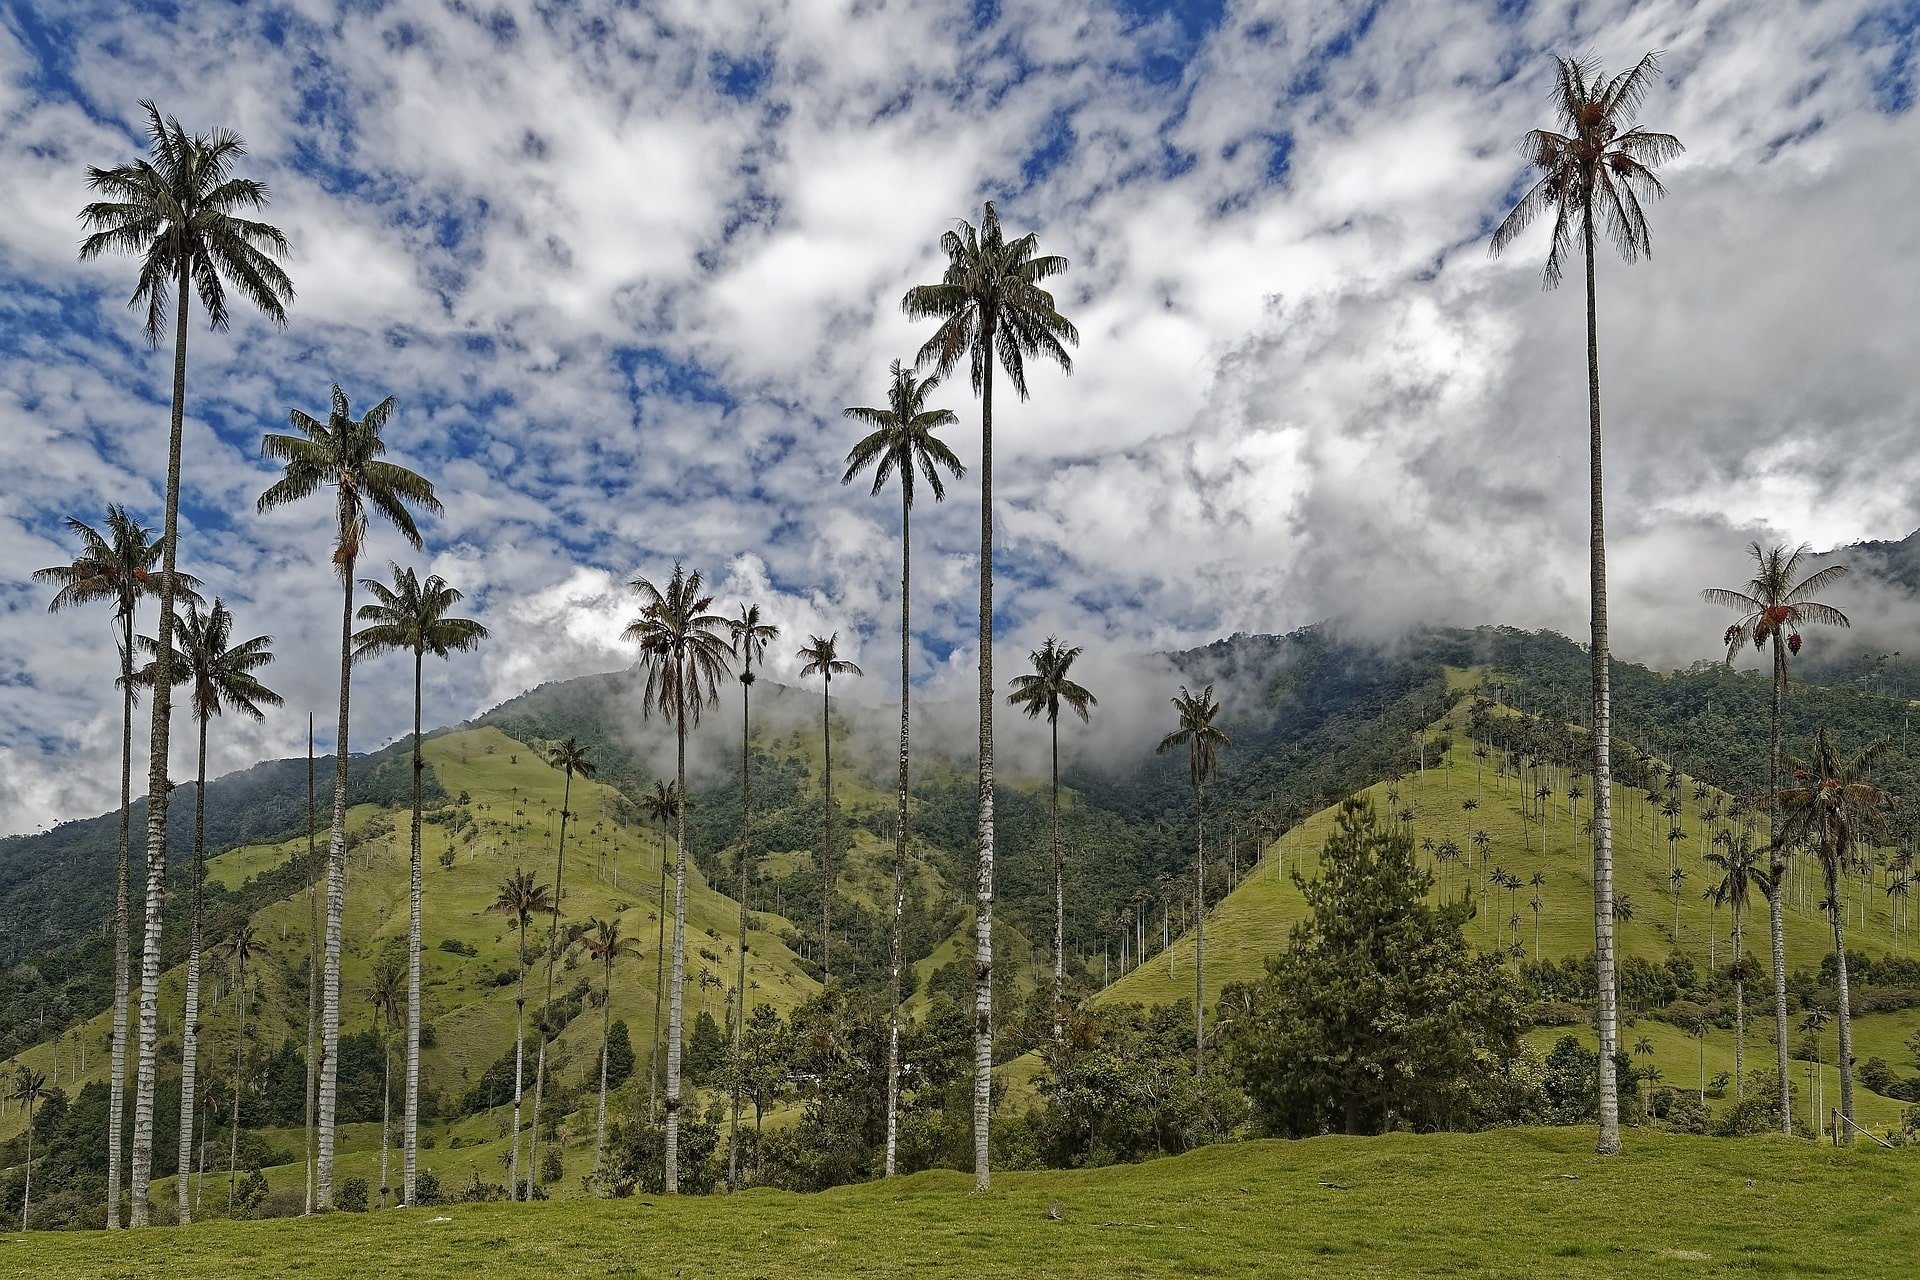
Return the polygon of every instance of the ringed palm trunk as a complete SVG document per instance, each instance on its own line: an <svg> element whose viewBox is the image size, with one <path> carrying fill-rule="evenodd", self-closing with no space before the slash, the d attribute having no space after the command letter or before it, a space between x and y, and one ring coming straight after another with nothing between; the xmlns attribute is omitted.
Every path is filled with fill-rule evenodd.
<svg viewBox="0 0 1920 1280"><path fill-rule="evenodd" d="M150 1221L149 1193L153 1152L161 944L165 884L169 754L176 594L175 583L188 326L189 265L183 262L176 279L175 359L163 526L164 544L149 755L145 910L130 1182L130 1225L144 1228Z"/></svg>
<svg viewBox="0 0 1920 1280"><path fill-rule="evenodd" d="M1064 1000L1063 992L1064 920L1064 888L1063 863L1059 827L1059 786L1057 714L1050 718L1051 748L1051 779L1050 814L1054 917L1053 921L1052 1036L1056 1053L1061 1047Z"/></svg>
<svg viewBox="0 0 1920 1280"><path fill-rule="evenodd" d="M391 1056L388 1041L390 1030L387 1017L383 1014L383 1033L381 1037L381 1046L383 1062L383 1100L381 1131L380 1189L383 1207L389 1187L390 1111Z"/></svg>
<svg viewBox="0 0 1920 1280"><path fill-rule="evenodd" d="M1589 198L1583 221L1586 284L1590 451L1590 583L1594 774L1593 823L1599 1094L1598 1153L1613 1154L1621 1149L1616 1061L1618 1038L1612 843L1611 715L1602 439L1597 332L1593 212Z"/></svg>
<svg viewBox="0 0 1920 1280"><path fill-rule="evenodd" d="M1734 984L1736 1011L1735 1078L1736 1099L1743 1097L1744 1063L1744 970L1743 933L1740 919L1736 916L1733 931L1733 941L1735 953Z"/></svg>
<svg viewBox="0 0 1920 1280"><path fill-rule="evenodd" d="M525 937L528 921L523 914L519 919L518 946L519 968L516 991L516 1034L514 1087L512 1121L512 1142L509 1164L509 1193L516 1196L519 1191L519 1167L522 1101L523 1095L525 981L527 963Z"/></svg>
<svg viewBox="0 0 1920 1280"><path fill-rule="evenodd" d="M1784 869L1787 864L1785 849L1775 848L1770 859L1768 899L1776 1049L1776 1065L1780 1086L1781 1132L1792 1134L1791 1079L1788 1052L1788 1014L1784 928ZM1778 805L1784 687L1786 680L1785 655L1777 633L1773 638L1773 675L1771 697L1769 775L1769 833L1771 842L1780 832Z"/></svg>
<svg viewBox="0 0 1920 1280"><path fill-rule="evenodd" d="M675 870L675 896L666 1065L665 1105L664 1189L669 1195L678 1193L678 1151L682 1048L685 912L686 908L687 850L685 786L686 721L685 692L681 692L676 710L678 804L676 808L677 844Z"/></svg>
<svg viewBox="0 0 1920 1280"><path fill-rule="evenodd" d="M247 1003L244 961L237 968L235 994L237 1001L237 1024L235 1042L233 1079L234 1093L230 1130L228 1213L230 1217L237 1190L237 1139L240 1125L241 1105L241 1089Z"/></svg>
<svg viewBox="0 0 1920 1280"><path fill-rule="evenodd" d="M207 716L198 716L198 744L194 822L194 841L185 1000L182 1041L182 1068L178 1160L176 1182L178 1217L181 1226L191 1222L190 1190L193 1148L199 1022L201 946L204 863L204 834Z"/></svg>
<svg viewBox="0 0 1920 1280"><path fill-rule="evenodd" d="M657 904L656 980L653 1037L649 1060L649 1120L655 1120L658 1114L658 1095L662 1079L662 1052L665 1023L663 1018L666 983L666 942L668 853L664 839L660 857L660 871Z"/></svg>
<svg viewBox="0 0 1920 1280"><path fill-rule="evenodd" d="M23 1234L27 1229L30 1211L33 1132L33 1107L30 1100L27 1109L27 1121L26 1128L27 1138L26 1161L24 1172L23 1197L21 1216L21 1230Z"/></svg>
<svg viewBox="0 0 1920 1280"><path fill-rule="evenodd" d="M121 679L123 694L123 723L121 765L121 794L116 871L115 926L115 986L109 1078L107 1198L106 1228L112 1230L120 1228L122 1141L125 1125L124 1090L127 1052L129 981L131 749L134 696L132 684L133 612L128 610L122 617L121 656Z"/></svg>
<svg viewBox="0 0 1920 1280"><path fill-rule="evenodd" d="M889 942L890 989L889 993L887 1110L884 1176L891 1177L896 1173L899 1093L899 1017L901 974L903 961L901 933L909 815L910 677L910 503L903 475L902 498L901 716L894 872Z"/></svg>
<svg viewBox="0 0 1920 1280"><path fill-rule="evenodd" d="M420 1067L422 952L422 777L424 766L422 747L422 652L416 648L414 670L414 705L409 882L408 1006L405 1051L402 1205L412 1206L415 1202L417 1173L418 1102Z"/></svg>
<svg viewBox="0 0 1920 1280"><path fill-rule="evenodd" d="M610 1032L612 955L606 963L605 980L605 1001L603 1005L603 1046L600 1062L599 1095L596 1121L594 1159L594 1171L597 1175L601 1170L606 1128L606 1108L608 1084L608 1062L610 1050Z"/></svg>
<svg viewBox="0 0 1920 1280"><path fill-rule="evenodd" d="M307 985L307 1028L303 1160L306 1180L305 1193L305 1212L310 1215L315 1209L315 1184L317 1096L317 1074L316 1041L318 1029L318 962L320 933L317 894L315 834L316 808L315 800L313 716L310 712L308 770L308 842L307 883L309 915Z"/></svg>
<svg viewBox="0 0 1920 1280"><path fill-rule="evenodd" d="M559 945L558 924L564 872L564 847L570 797L572 769L566 770L557 854L556 877L547 948L548 952L542 1014L539 1027L540 1041L536 1067L532 1129L529 1147L528 1194L529 1201L538 1179L539 1128L548 1040L553 1031L550 1025L554 974Z"/></svg>
<svg viewBox="0 0 1920 1280"><path fill-rule="evenodd" d="M834 885L834 870L832 858L833 815L831 759L830 698L831 670L825 673L823 681L823 741L825 798L823 820L821 912L822 916L822 985L831 985L830 945L831 902Z"/></svg>
<svg viewBox="0 0 1920 1280"><path fill-rule="evenodd" d="M1849 979L1844 938L1845 907L1840 898L1840 887L1833 863L1829 861L1827 879L1829 910L1836 960L1836 1005L1838 1033L1837 1065L1840 1077L1840 1110L1845 1123L1835 1126L1835 1141L1843 1145L1851 1145L1854 1116Z"/></svg>
<svg viewBox="0 0 1920 1280"><path fill-rule="evenodd" d="M1195 783L1197 826L1195 895L1195 932L1196 944L1195 989L1196 1045L1195 1080L1204 1080L1204 1053L1205 1035L1204 1012L1204 927L1206 911L1205 894L1205 831L1204 786Z"/></svg>
<svg viewBox="0 0 1920 1280"><path fill-rule="evenodd" d="M980 605L977 860L975 895L975 1001L973 1122L975 1182L979 1192L990 1189L990 1133L992 1074L992 914L994 894L994 813L992 619L993 607L992 580L992 462L993 325L990 318L983 326L981 510Z"/></svg>
<svg viewBox="0 0 1920 1280"><path fill-rule="evenodd" d="M318 1086L315 1208L322 1213L333 1208L333 1176L338 1069L342 939L346 872L346 829L351 673L354 557L348 556L342 566L343 594L338 720L333 787L333 810L328 855L324 949L322 969L321 1062Z"/></svg>
<svg viewBox="0 0 1920 1280"><path fill-rule="evenodd" d="M739 1189L738 1137L741 1102L741 1058L747 998L747 939L749 923L748 890L751 827L750 790L750 691L752 682L751 653L749 644L742 684L743 699L742 774L742 833L738 871L739 903L740 909L737 948L736 1002L733 1042L733 1068L731 1086L728 1165L728 1187L735 1190ZM604 1112L604 1082L602 1108Z"/></svg>

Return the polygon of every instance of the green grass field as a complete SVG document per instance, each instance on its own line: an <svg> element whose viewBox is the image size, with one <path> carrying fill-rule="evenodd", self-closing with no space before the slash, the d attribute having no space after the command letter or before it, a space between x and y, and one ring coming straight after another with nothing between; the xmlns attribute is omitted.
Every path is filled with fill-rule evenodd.
<svg viewBox="0 0 1920 1280"><path fill-rule="evenodd" d="M1778 1138L1729 1141L1631 1132L1622 1157L1594 1157L1588 1130L1513 1130L1482 1134L1254 1142L1108 1170L997 1175L991 1194L974 1195L964 1174L932 1173L807 1196L758 1190L734 1197L482 1205L255 1223L212 1222L132 1234L0 1236L0 1273L52 1280L188 1275L296 1278L404 1276L839 1277L965 1276L1094 1278L1184 1276L1498 1277L1911 1276L1919 1239L1920 1156L1913 1151L1839 1150Z"/></svg>

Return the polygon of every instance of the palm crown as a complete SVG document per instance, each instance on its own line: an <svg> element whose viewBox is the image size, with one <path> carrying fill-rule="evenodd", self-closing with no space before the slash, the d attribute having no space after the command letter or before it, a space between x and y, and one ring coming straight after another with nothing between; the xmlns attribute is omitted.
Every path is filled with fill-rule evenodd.
<svg viewBox="0 0 1920 1280"><path fill-rule="evenodd" d="M619 957L639 955L639 945L634 939L622 936L620 918L603 919L596 917L588 920L588 933L581 939L590 958L610 968Z"/></svg>
<svg viewBox="0 0 1920 1280"><path fill-rule="evenodd" d="M80 539L81 551L70 564L53 566L33 572L34 581L58 587L48 606L49 613L100 602L112 602L116 622L134 613L142 596L158 596L166 541L138 523L122 505L111 504L103 532L74 517L67 517L66 526ZM177 570L174 576L176 598L198 602L199 579Z"/></svg>
<svg viewBox="0 0 1920 1280"><path fill-rule="evenodd" d="M1757 540L1749 545L1756 564L1755 575L1742 590L1712 588L1702 591L1702 600L1735 610L1742 616L1724 633L1728 665L1747 642L1760 649L1774 636L1781 636L1791 653L1797 655L1801 646L1800 628L1809 625L1851 626L1848 617L1838 609L1810 597L1846 574L1847 566L1835 563L1819 570L1796 583L1795 578L1811 549L1804 544L1792 550L1783 545L1764 549Z"/></svg>
<svg viewBox="0 0 1920 1280"><path fill-rule="evenodd" d="M703 593L703 576L676 564L664 591L642 575L630 584L642 599L641 613L623 632L625 638L640 644L647 677L643 698L643 711L668 715L684 714L690 723L697 723L703 707L717 698L718 680L730 672L730 647L721 634L729 625L727 618L709 612L714 596Z"/></svg>
<svg viewBox="0 0 1920 1280"><path fill-rule="evenodd" d="M1171 700L1178 715L1179 727L1166 735L1156 747L1156 754L1164 754L1184 745L1188 749L1190 781L1197 788L1218 774L1220 763L1220 753L1231 745L1228 735L1213 722L1222 708L1213 698L1213 688L1210 684L1196 697L1183 685L1179 694Z"/></svg>
<svg viewBox="0 0 1920 1280"><path fill-rule="evenodd" d="M232 175L233 165L247 153L243 140L229 129L189 135L174 116L162 117L153 101L143 100L152 157L109 168L88 167L88 187L104 198L84 207L80 216L88 232L79 249L83 262L113 251L142 257L138 285L128 305L146 307L145 334L155 344L162 337L175 286L191 281L215 329L227 327L226 284L230 284L279 326L286 323L285 304L294 298L293 284L276 260L288 252L288 241L278 229L240 215L265 207L269 196L262 182Z"/></svg>
<svg viewBox="0 0 1920 1280"><path fill-rule="evenodd" d="M1629 263L1652 253L1644 201L1666 194L1653 169L1685 149L1675 137L1633 124L1636 114L1659 69L1659 54L1649 52L1629 71L1607 77L1592 60L1558 57L1554 104L1562 131L1535 129L1524 135L1520 151L1541 175L1500 224L1490 241L1491 254L1500 255L1537 217L1552 209L1556 221L1542 280L1549 289L1561 282L1566 257L1580 240L1599 225Z"/></svg>
<svg viewBox="0 0 1920 1280"><path fill-rule="evenodd" d="M838 632L824 638L810 634L808 644L799 650L797 656L805 662L800 674L802 678L820 675L829 680L836 675L862 675L861 669L853 662L839 659L837 646Z"/></svg>
<svg viewBox="0 0 1920 1280"><path fill-rule="evenodd" d="M1089 719L1090 708L1097 705L1097 698L1089 691L1069 678L1070 668L1081 653L1082 648L1064 646L1054 637L1047 637L1040 649L1030 654L1035 672L1015 677L1009 703L1024 710L1030 718L1045 717L1050 724L1057 723L1063 705L1079 715L1083 722Z"/></svg>
<svg viewBox="0 0 1920 1280"><path fill-rule="evenodd" d="M587 748L574 737L570 736L563 741L549 745L544 753L546 761L551 767L561 770L570 776L577 776L587 779L594 778L598 767L591 759Z"/></svg>
<svg viewBox="0 0 1920 1280"><path fill-rule="evenodd" d="M416 549L423 544L409 504L436 515L442 510L431 482L409 469L382 459L387 447L381 436L396 402L389 395L358 419L352 417L348 397L336 383L331 390L331 409L324 423L296 408L289 418L301 435L269 433L262 439L262 454L284 464L284 474L257 500L257 509L263 513L311 495L324 485L336 490L337 534L333 562L344 577L361 552L369 522L368 507L381 513Z"/></svg>
<svg viewBox="0 0 1920 1280"><path fill-rule="evenodd" d="M550 887L537 884L535 873L517 869L500 887L493 909L515 918L523 932L532 915L551 911L554 905Z"/></svg>
<svg viewBox="0 0 1920 1280"><path fill-rule="evenodd" d="M1891 747L1887 739L1876 740L1850 759L1843 755L1827 729L1818 730L1806 759L1786 761L1794 786L1783 788L1778 796L1782 815L1779 843L1812 843L1822 863L1830 888L1842 873L1858 870L1864 865L1861 846L1886 833L1886 814L1892 803L1891 795L1868 782L1873 767Z"/></svg>
<svg viewBox="0 0 1920 1280"><path fill-rule="evenodd" d="M447 616L449 610L463 599L463 594L435 574L422 581L413 569L392 564L393 586L372 578L360 580L375 599L357 609L357 618L367 625L353 635L355 660L395 651L446 658L455 651L469 651L489 636L485 625L470 619Z"/></svg>
<svg viewBox="0 0 1920 1280"><path fill-rule="evenodd" d="M1070 373L1072 360L1065 347L1078 341L1077 329L1058 312L1052 295L1040 283L1067 270L1067 259L1056 255L1036 255L1037 237L1032 232L1006 241L994 203L987 200L979 228L963 220L943 235L939 246L949 261L940 283L913 287L903 298L903 310L909 319L938 319L939 327L921 348L916 363L944 377L964 354L970 358L971 387L978 393L987 381L990 356L995 354L1021 399L1028 397L1024 368L1027 357L1041 356L1054 359Z"/></svg>
<svg viewBox="0 0 1920 1280"><path fill-rule="evenodd" d="M254 673L274 661L271 636L259 636L235 643L232 638L233 615L219 598L205 614L192 602L178 618L178 639L173 670L175 684L191 684L194 716L204 721L231 709L258 720L264 718L263 706L282 706L282 697L262 683ZM151 685L158 663L150 661L135 678ZM157 654L158 644L144 635L137 642L146 653Z"/></svg>
<svg viewBox="0 0 1920 1280"><path fill-rule="evenodd" d="M649 820L664 824L677 815L679 808L679 793L676 783L656 781L651 790L643 795L639 803L642 811Z"/></svg>
<svg viewBox="0 0 1920 1280"><path fill-rule="evenodd" d="M779 626L763 622L760 606L756 603L742 603L734 617L726 620L732 655L743 663L741 682L749 684L755 682L751 666L762 660L766 646L779 636Z"/></svg>
<svg viewBox="0 0 1920 1280"><path fill-rule="evenodd" d="M944 497L943 468L956 479L964 474L964 467L952 450L933 434L936 429L958 423L952 410L926 408L925 399L941 380L937 375L922 379L896 359L889 368L891 380L887 407L848 407L843 416L873 428L849 452L841 484L850 484L863 470L873 469L872 493L877 495L897 470L900 478L903 505L912 507L918 471L938 501Z"/></svg>

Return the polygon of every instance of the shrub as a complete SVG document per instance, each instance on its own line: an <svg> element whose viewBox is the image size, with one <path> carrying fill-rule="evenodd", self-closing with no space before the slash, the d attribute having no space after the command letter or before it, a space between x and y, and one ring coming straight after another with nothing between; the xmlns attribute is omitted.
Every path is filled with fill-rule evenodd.
<svg viewBox="0 0 1920 1280"><path fill-rule="evenodd" d="M443 1205L449 1202L449 1198L436 1174L431 1169L423 1169L417 1173L415 1201L418 1205L427 1207Z"/></svg>
<svg viewBox="0 0 1920 1280"><path fill-rule="evenodd" d="M252 1168L241 1178L235 1191L234 1212L237 1217L251 1219L257 1215L269 1192L268 1184L262 1172L257 1168Z"/></svg>
<svg viewBox="0 0 1920 1280"><path fill-rule="evenodd" d="M336 1207L347 1212L364 1212L368 1209L369 1189L366 1179L356 1177L345 1181L336 1200Z"/></svg>

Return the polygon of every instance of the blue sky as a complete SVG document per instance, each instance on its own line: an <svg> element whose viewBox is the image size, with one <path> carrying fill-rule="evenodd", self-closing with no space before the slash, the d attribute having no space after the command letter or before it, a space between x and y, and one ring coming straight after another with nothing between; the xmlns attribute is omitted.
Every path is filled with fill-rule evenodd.
<svg viewBox="0 0 1920 1280"><path fill-rule="evenodd" d="M1914 307L1919 277L1915 3L1250 3L706 4L186 3L141 8L69 0L0 10L0 571L0 833L110 804L118 726L104 617L48 617L29 572L70 554L58 524L120 501L158 523L169 354L141 340L128 262L76 262L85 169L139 153L138 98L149 95L192 128L235 127L289 237L298 296L284 333L249 316L191 337L183 555L254 630L276 636L287 715L216 731L216 771L297 747L308 707L329 708L338 596L326 567L326 503L258 517L259 438L342 383L358 407L394 394L393 454L435 478L447 507L418 556L382 533L369 560L421 562L462 588L498 637L480 655L431 671L429 720L455 721L537 682L623 665L632 575L700 566L728 600L760 598L793 638L838 628L876 671L896 641L896 506L836 482L851 435L839 409L880 399L886 366L926 336L898 312L902 291L937 274L939 233L988 198L1073 264L1057 294L1084 337L1071 376L1039 368L1026 405L1004 396L996 427L1003 667L1056 631L1130 688L1129 663L1151 650L1326 619L1384 638L1416 620L1578 628L1584 605L1582 398L1577 293L1538 289L1538 242L1490 263L1484 237L1521 175L1513 143L1544 115L1551 54L1587 51L1614 65L1662 47L1668 73L1644 115L1683 138L1649 267L1601 267L1619 649L1660 664L1709 655L1718 629L1693 592L1737 573L1747 537L1781 535L1830 545L1916 526ZM978 492L971 480L917 516L916 676L931 704L970 679ZM354 745L380 745L405 727L399 666L368 666ZM954 384L955 449L976 462L978 407Z"/></svg>

